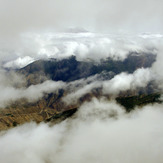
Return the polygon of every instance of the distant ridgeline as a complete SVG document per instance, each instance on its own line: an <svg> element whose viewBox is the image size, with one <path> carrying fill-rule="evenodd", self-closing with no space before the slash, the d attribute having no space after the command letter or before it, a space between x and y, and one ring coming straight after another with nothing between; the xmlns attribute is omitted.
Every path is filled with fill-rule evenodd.
<svg viewBox="0 0 163 163"><path fill-rule="evenodd" d="M17 70L16 69L17 73L24 75L27 82L24 87L28 87L31 85L40 84L47 80L60 81L64 82L69 83L73 81L81 79L85 79L94 75L98 75L101 80L107 80L112 78L119 73L124 72L133 73L137 69L142 67L147 68L152 66L156 59L156 55L142 53L144 54L131 53L127 58L122 61L108 58L99 62L90 61L78 61L75 56L60 60L53 59L45 60L38 60L32 63L21 69ZM21 99L11 103L11 105L5 108L0 110L0 130L7 129L14 126L33 120L39 123L43 121L47 122L51 121L57 123L71 116L75 113L82 103L86 101L90 101L94 97L99 98L103 96L101 88L97 88L81 97L76 103L67 105L63 102L62 98L69 94L69 89L64 88L52 93L47 93L40 99L36 102L29 102L25 99ZM147 85L147 88L141 88L135 91L131 91L121 92L115 99L118 103L122 105L128 111L132 110L136 106L142 106L151 103L161 103L160 96L161 93L154 88L152 82ZM110 96L104 95L109 101Z"/></svg>
<svg viewBox="0 0 163 163"><path fill-rule="evenodd" d="M86 61L77 61L75 56L72 56L68 58L60 60L53 59L45 60L39 60L34 62L19 70L17 71L20 73L25 75L26 76L28 81L28 85L39 83L45 80L46 79L50 79L55 81L59 81L59 80L67 82L89 77L93 75L102 73L103 72L112 72L108 78L110 78L114 77L114 75L124 72L133 73L136 69L144 67L144 68L151 67L153 63L154 63L156 59L156 55L150 54L130 54L126 59L122 61L116 60L109 58L105 60L101 60L100 62Z"/></svg>

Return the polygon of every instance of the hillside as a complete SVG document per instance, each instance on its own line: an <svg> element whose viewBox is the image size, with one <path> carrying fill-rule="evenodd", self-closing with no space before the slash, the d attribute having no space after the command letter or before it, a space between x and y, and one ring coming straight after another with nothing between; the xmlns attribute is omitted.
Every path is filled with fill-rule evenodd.
<svg viewBox="0 0 163 163"><path fill-rule="evenodd" d="M103 71L108 72L112 72L112 74L118 74L122 72L126 72L131 73L135 71L137 69L142 67L146 68L151 66L154 62L156 60L156 56L152 54L131 54L123 61L119 61L113 60L109 58L105 60L101 60L100 62L86 61L77 61L75 57L75 56L68 58L60 60L50 59L52 60L39 60L34 62L19 70L17 72L25 75L28 82L28 85L35 84L42 82L48 79L50 79L54 81L63 81L68 82L81 79L84 78L90 77L90 76L102 73ZM110 78L114 76L112 75L111 76L107 76L107 78Z"/></svg>
<svg viewBox="0 0 163 163"><path fill-rule="evenodd" d="M36 61L17 71L17 73L24 75L27 82L26 87L33 85L42 83L47 80L60 81L66 82L68 85L70 82L70 87L69 85L63 89L59 89L58 91L50 93L44 93L44 96L37 101L30 102L26 99L21 99L11 103L10 105L0 111L0 130L6 129L12 127L31 121L35 121L39 123L43 121L47 122L52 121L56 123L61 121L75 113L76 111L84 102L89 101L94 97L99 98L104 97L109 100L111 97L111 95L104 95L101 88L96 88L91 90L87 93L82 96L74 103L67 104L63 102L63 98L68 95L75 90L78 84L73 86L70 90L71 82L76 81L80 79L86 79L94 75L98 75L97 80L103 81L104 80L109 80L119 73L124 72L133 73L136 69L144 67L144 68L151 67L155 60L157 56L150 54L131 54L123 61L115 61L109 58L106 60L102 60L98 63L90 61L77 61L75 57L73 56L69 58L61 60L49 59L51 60L40 60ZM133 91L123 91L119 93L116 97L116 101L126 109L126 111L130 111L136 106L142 106L150 103L161 102L159 99L160 95L160 92L156 91L155 86L153 86L153 83L149 83L146 88L139 88ZM93 81L89 81L88 84L90 83Z"/></svg>

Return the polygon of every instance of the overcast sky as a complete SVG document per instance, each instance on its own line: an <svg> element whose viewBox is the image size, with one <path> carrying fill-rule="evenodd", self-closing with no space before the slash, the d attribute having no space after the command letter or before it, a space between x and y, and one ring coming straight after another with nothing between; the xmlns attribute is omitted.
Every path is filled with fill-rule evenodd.
<svg viewBox="0 0 163 163"><path fill-rule="evenodd" d="M0 0L0 96L1 94L0 106L3 107L11 100L16 100L21 98L34 99L36 100L40 98L46 93L57 90L62 87L65 87L65 83L61 82L47 81L37 85L33 85L27 88L14 88L15 83L24 81L22 76L18 76L14 73L7 73L1 69L1 64L5 67L10 68L14 67L19 68L34 61L43 57L47 58L74 55L81 60L88 57L98 60L108 57L125 59L130 51L141 53L158 53L157 60L151 69L140 69L132 74L121 73L111 80L101 84L105 90L111 90L114 94L140 86L145 87L151 79L151 73L155 74L155 77L161 89L163 88L162 62L163 58L163 51L162 47L163 41L163 0ZM42 123L38 125L34 123L26 124L10 130L4 133L0 132L0 163L18 162L25 163L29 162L34 163L52 162L66 163L95 162L111 163L115 162L130 163L146 162L151 163L162 163L163 159L162 155L163 151L163 108L162 104L149 105L126 114L123 108L118 105L113 101L102 99L93 99L89 102L83 104L73 119L67 120L59 124L50 127L46 124ZM73 92L69 96L71 100L80 97L95 87L97 83L86 84L83 80L75 82L83 82L86 86ZM55 31L63 31L73 27L81 27L87 29L91 33L80 33L76 34L68 33L46 34ZM140 34L137 36L126 36L122 38L118 35L114 36L105 34L96 34L93 32L104 33L129 33ZM154 35L139 35L144 32L154 33ZM41 32L45 32L46 37ZM111 92L104 91L106 94Z"/></svg>
<svg viewBox="0 0 163 163"><path fill-rule="evenodd" d="M137 33L144 32L163 33L163 23L162 19L163 15L162 4L163 4L163 0L99 0L37 0L0 0L0 33L5 35L18 34L25 31L38 30L58 30L64 29L70 27L83 27L87 29L92 31L105 32L135 32Z"/></svg>

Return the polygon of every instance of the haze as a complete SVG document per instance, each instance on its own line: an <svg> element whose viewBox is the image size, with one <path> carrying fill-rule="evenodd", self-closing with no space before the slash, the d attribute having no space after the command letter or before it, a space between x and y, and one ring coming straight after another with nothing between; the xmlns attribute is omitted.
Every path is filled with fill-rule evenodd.
<svg viewBox="0 0 163 163"><path fill-rule="evenodd" d="M162 0L133 0L135 1L127 0L88 0L66 0L68 1L60 0L34 0L36 1L28 0L0 0L0 33L6 37L6 35L10 36L13 34L19 34L23 32L27 32L33 30L62 30L66 28L73 27L83 27L89 30L99 32L105 32L109 33L113 32L117 33L118 32L130 32L134 33L147 32L158 33L163 32L163 23L162 19L163 15L162 4Z"/></svg>

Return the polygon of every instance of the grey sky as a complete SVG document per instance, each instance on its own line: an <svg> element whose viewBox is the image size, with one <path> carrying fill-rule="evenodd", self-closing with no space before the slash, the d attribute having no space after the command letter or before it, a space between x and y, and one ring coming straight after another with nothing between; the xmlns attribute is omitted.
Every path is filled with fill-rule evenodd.
<svg viewBox="0 0 163 163"><path fill-rule="evenodd" d="M36 30L41 30L64 29L62 28L81 26L87 29L102 32L117 32L121 31L128 32L163 32L163 22L162 20L163 12L162 8L163 0L99 0L38 0L0 0L0 33L6 35L17 34L25 31Z"/></svg>

